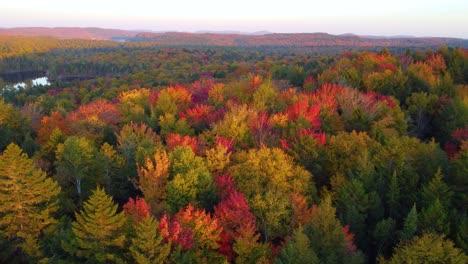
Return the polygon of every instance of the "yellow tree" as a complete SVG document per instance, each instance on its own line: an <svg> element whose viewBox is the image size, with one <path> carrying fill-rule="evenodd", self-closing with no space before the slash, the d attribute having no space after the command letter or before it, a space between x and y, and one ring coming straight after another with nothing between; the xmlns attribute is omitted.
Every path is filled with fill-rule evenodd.
<svg viewBox="0 0 468 264"><path fill-rule="evenodd" d="M311 195L315 193L315 187L312 181L312 175L307 171L294 163L293 158L285 154L281 149L263 147L259 149L252 149L247 152L243 151L236 154L234 158L236 164L230 170L240 192L244 193L259 224L261 230L267 239L284 234L291 223L292 219L292 214L290 197L294 193L301 194L307 196Z"/></svg>
<svg viewBox="0 0 468 264"><path fill-rule="evenodd" d="M166 209L167 192L166 187L169 175L169 171L170 161L165 151L157 152L153 155L153 159L147 158L145 163L141 166L137 164L138 178L138 187L142 192L146 200L156 215L161 215Z"/></svg>
<svg viewBox="0 0 468 264"><path fill-rule="evenodd" d="M0 231L3 236L17 245L25 252L30 255L36 257L40 256L38 240L43 230L50 225L56 223L55 219L50 215L57 210L56 199L61 190L57 183L46 175L42 170L35 168L32 160L15 144L10 144L0 157Z"/></svg>
<svg viewBox="0 0 468 264"><path fill-rule="evenodd" d="M112 197L108 196L103 189L98 187L88 201L85 202L83 208L79 213L75 213L76 221L72 223L72 230L78 246L77 255L81 257L85 257L88 261L102 263L109 261L115 262L121 260L118 256L118 249L123 247L125 243L125 236L122 229L125 223L126 218L123 212L117 213L117 205L113 202Z"/></svg>

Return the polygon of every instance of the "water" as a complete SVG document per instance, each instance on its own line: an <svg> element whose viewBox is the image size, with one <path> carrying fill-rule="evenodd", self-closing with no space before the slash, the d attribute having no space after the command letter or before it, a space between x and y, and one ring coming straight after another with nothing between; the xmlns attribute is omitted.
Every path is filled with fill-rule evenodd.
<svg viewBox="0 0 468 264"><path fill-rule="evenodd" d="M41 77L34 79L31 81L32 87L41 85L46 86L50 85L50 82L49 82L47 77ZM26 87L26 84L24 82L21 82L17 83L13 86L15 89L24 88Z"/></svg>

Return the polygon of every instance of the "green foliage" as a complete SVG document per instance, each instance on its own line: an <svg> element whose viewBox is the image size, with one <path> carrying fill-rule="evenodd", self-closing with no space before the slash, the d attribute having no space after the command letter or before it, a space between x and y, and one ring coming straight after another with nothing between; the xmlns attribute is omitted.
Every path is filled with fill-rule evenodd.
<svg viewBox="0 0 468 264"><path fill-rule="evenodd" d="M426 233L419 237L415 237L413 240L401 242L397 247L391 259L387 261L381 261L381 263L399 264L400 263L455 263L460 264L468 262L468 257L459 249L455 247L452 241L446 239L442 236L430 233Z"/></svg>
<svg viewBox="0 0 468 264"><path fill-rule="evenodd" d="M306 229L306 233L312 243L312 248L316 253L321 262L328 263L341 263L345 260L346 250L346 240L340 223L335 216L336 209L332 206L330 197L326 196L322 200L320 204L316 209L312 216L312 220L310 224Z"/></svg>
<svg viewBox="0 0 468 264"><path fill-rule="evenodd" d="M84 198L88 196L90 191L94 188L94 184L102 180L94 176L94 173L97 167L96 161L96 149L92 142L83 137L79 137L71 136L66 139L64 143L57 146L56 153L56 160L57 178L63 189L68 189L68 197L67 198L74 202L79 208ZM70 191L74 188L74 192ZM75 208L69 208L73 210Z"/></svg>
<svg viewBox="0 0 468 264"><path fill-rule="evenodd" d="M135 226L135 237L131 239L130 251L135 262L139 264L164 263L168 263L168 257L170 253L171 249L171 244L163 242L163 237L159 234L158 227L159 223L155 219L149 216Z"/></svg>
<svg viewBox="0 0 468 264"><path fill-rule="evenodd" d="M121 261L119 250L123 248L125 244L125 236L123 232L123 228L126 218L123 212L117 213L117 205L113 202L112 198L106 194L103 188L98 187L93 193L89 199L84 203L83 208L79 213L75 213L76 220L72 224L73 233L77 244L76 255L98 263L105 263L109 261L117 262Z"/></svg>
<svg viewBox="0 0 468 264"><path fill-rule="evenodd" d="M400 240L411 240L414 236L416 233L418 225L418 218L416 206L417 205L413 205L412 209L409 212L407 216L404 221L403 229L400 234Z"/></svg>
<svg viewBox="0 0 468 264"><path fill-rule="evenodd" d="M244 193L260 226L261 230L267 238L281 235L285 230L291 220L290 195L297 193L305 195L315 195L315 187L312 180L312 175L299 166L295 165L293 159L279 149L263 147L258 150L254 149L237 153L234 157L236 164L230 170L239 190Z"/></svg>
<svg viewBox="0 0 468 264"><path fill-rule="evenodd" d="M12 143L7 148L0 157L0 234L5 238L9 240L15 245L21 248L23 252L32 257L33 259L41 256L39 240L44 229L51 225L56 224L56 220L53 218L52 214L57 211L57 197L61 190L56 181L46 176L45 172L35 168L33 162L17 145Z"/></svg>
<svg viewBox="0 0 468 264"><path fill-rule="evenodd" d="M196 156L190 147L176 147L171 157L171 176L167 186L168 196L167 201L172 213L178 212L182 208L188 205L189 203L193 205L200 205L207 208L211 205L214 198L214 190L213 179L204 160L200 157Z"/></svg>
<svg viewBox="0 0 468 264"><path fill-rule="evenodd" d="M295 230L291 239L287 244L282 250L280 254L275 260L275 264L302 264L306 263L315 264L319 263L319 260L312 247L310 239L303 232L302 228L298 228L300 229Z"/></svg>

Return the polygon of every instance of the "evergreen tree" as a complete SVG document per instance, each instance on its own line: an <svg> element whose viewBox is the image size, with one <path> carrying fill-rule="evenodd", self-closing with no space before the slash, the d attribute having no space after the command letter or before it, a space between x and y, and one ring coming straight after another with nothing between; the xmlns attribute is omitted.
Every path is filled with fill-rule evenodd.
<svg viewBox="0 0 468 264"><path fill-rule="evenodd" d="M275 261L275 264L302 264L309 263L309 264L320 263L317 256L312 248L310 239L303 232L302 228L298 228L298 229L294 231L292 239L289 242L283 249L280 254Z"/></svg>
<svg viewBox="0 0 468 264"><path fill-rule="evenodd" d="M392 257L389 261L380 261L380 263L400 264L401 263L452 263L461 264L468 263L468 257L459 249L454 246L453 242L439 235L429 233L415 238L410 241L402 241L397 247Z"/></svg>
<svg viewBox="0 0 468 264"><path fill-rule="evenodd" d="M425 208L434 203L437 198L444 207L449 207L451 203L451 199L453 194L448 185L443 181L442 176L441 170L439 167L434 176L431 180L423 189L421 193L421 200Z"/></svg>
<svg viewBox="0 0 468 264"><path fill-rule="evenodd" d="M57 210L57 204L56 199L61 190L57 183L50 178L48 178L44 172L35 168L33 162L17 145L11 143L0 157L0 234L13 243L18 246L26 253L31 256L36 257L40 257L40 248L38 242L42 232L47 227L57 222L51 215Z"/></svg>
<svg viewBox="0 0 468 264"><path fill-rule="evenodd" d="M167 263L167 259L170 253L171 249L171 243L163 243L163 237L159 233L158 224L160 223L150 216L147 216L142 222L138 223L135 229L136 233L135 237L131 241L130 251L132 256L136 263L140 264L161 263Z"/></svg>
<svg viewBox="0 0 468 264"><path fill-rule="evenodd" d="M411 240L414 236L417 230L418 219L416 205L413 205L412 209L411 209L406 218L404 222L403 230L400 234L400 239L403 240Z"/></svg>
<svg viewBox="0 0 468 264"><path fill-rule="evenodd" d="M450 224L449 222L447 209L443 206L438 197L429 207L425 208L421 211L420 224L420 230L425 231L433 232L441 234L448 234L450 229Z"/></svg>
<svg viewBox="0 0 468 264"><path fill-rule="evenodd" d="M77 255L99 263L104 263L109 260L114 262L120 260L118 254L118 249L123 247L125 242L125 236L122 229L126 219L123 212L117 213L117 205L113 202L112 198L106 194L103 188L98 187L93 193L89 200L84 203L84 208L80 212L75 214L77 220L72 223L72 229L78 246Z"/></svg>

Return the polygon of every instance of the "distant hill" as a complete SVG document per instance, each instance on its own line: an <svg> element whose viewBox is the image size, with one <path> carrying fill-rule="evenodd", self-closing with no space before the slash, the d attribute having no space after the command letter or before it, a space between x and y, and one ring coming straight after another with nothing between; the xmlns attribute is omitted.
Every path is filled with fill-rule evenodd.
<svg viewBox="0 0 468 264"><path fill-rule="evenodd" d="M114 29L108 29L89 27L85 28L77 27L57 27L53 28L43 27L19 27L17 28L0 28L0 35L29 36L47 36L59 38L64 39L71 39L75 38L80 39L86 39L109 40L123 38L129 38L134 37L142 31L133 31Z"/></svg>
<svg viewBox="0 0 468 264"><path fill-rule="evenodd" d="M157 45L180 46L241 46L245 47L274 46L294 47L311 46L317 47L326 46L375 47L437 47L442 45L468 47L468 39L424 37L425 38L419 38L408 36L359 36L351 33L339 35L333 35L325 33L274 33L263 31L249 33L233 31L201 31L196 33L174 32L150 32L95 28L65 27L50 28L42 27L24 27L22 28L0 28L0 36L4 35L49 36L64 39L78 38L83 39L110 40L149 41Z"/></svg>
<svg viewBox="0 0 468 264"><path fill-rule="evenodd" d="M168 32L164 33L140 33L135 36L134 41L150 41L162 45L195 45L208 46L212 45L217 46L283 46L291 47L312 46L341 46L364 47L437 47L443 45L468 47L468 40L452 38L437 38L429 37L423 38L407 37L403 36L385 37L372 36L366 37L349 34L341 35L333 35L325 33L275 33L254 35L232 34L194 33Z"/></svg>

